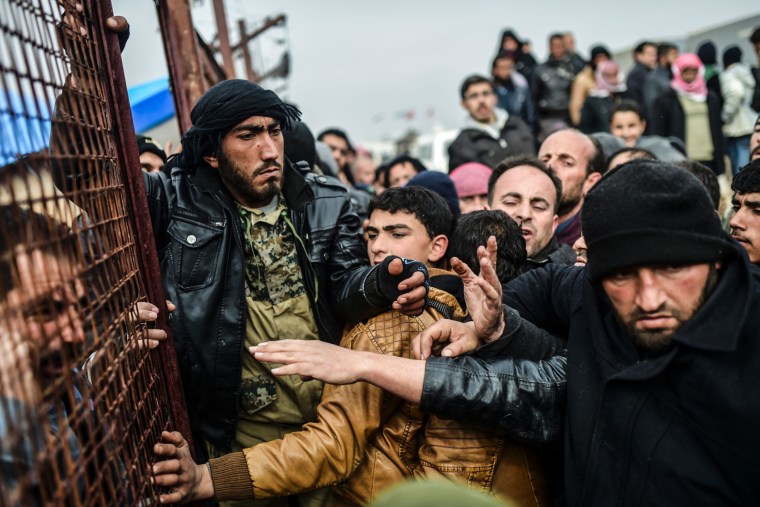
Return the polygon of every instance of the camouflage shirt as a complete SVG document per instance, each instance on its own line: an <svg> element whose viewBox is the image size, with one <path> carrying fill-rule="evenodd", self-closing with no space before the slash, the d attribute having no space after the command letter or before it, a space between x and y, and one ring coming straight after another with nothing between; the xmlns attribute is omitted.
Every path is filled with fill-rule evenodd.
<svg viewBox="0 0 760 507"><path fill-rule="evenodd" d="M278 365L259 363L250 354L247 348L263 342L288 338L301 339L318 339L318 332L297 256L297 238L290 222L284 199L280 196L271 205L261 209L252 209L238 205L244 232L245 251L247 319L239 409L239 415L235 448L242 448L280 436L269 436L268 424L291 424L299 426L315 418L314 409L320 398L322 386L320 382L304 382L297 376L275 377L269 370Z"/></svg>

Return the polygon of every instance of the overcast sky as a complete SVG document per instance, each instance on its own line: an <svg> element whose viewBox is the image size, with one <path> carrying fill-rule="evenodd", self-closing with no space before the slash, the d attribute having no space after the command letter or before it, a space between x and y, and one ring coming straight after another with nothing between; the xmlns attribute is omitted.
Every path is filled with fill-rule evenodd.
<svg viewBox="0 0 760 507"><path fill-rule="evenodd" d="M627 48L642 38L666 39L760 13L758 0L674 0L640 0L621 2L617 0L500 0L371 1L341 0L226 0L228 24L236 30L238 17L247 19L251 27L264 17L284 12L288 17L287 29L271 30L265 39L251 46L257 53L255 64L273 65L284 45L276 42L287 38L291 54L292 70L285 97L301 107L305 120L315 133L328 126L340 126L355 140L376 140L396 136L408 128L429 131L435 123L447 128L457 128L465 115L459 105L458 86L467 74L487 72L501 31L508 26L533 42L534 53L539 61L545 60L547 34L556 30L573 30L579 51L586 55L590 46L603 41L612 51ZM167 75L152 0L113 0L115 13L127 16L131 25L131 37L123 56L129 85ZM207 37L215 33L210 0L195 2L194 13L196 24ZM396 117L403 111L415 111L415 118L410 121ZM751 55L745 55L745 62L751 61Z"/></svg>

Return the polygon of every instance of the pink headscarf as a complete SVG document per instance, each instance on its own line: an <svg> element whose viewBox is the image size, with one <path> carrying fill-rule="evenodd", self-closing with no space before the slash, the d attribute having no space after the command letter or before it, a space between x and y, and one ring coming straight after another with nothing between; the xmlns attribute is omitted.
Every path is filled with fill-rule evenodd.
<svg viewBox="0 0 760 507"><path fill-rule="evenodd" d="M697 101L702 102L706 101L707 91L707 86L704 77L705 70L701 61L697 55L692 53L683 53L675 61L672 68L673 74L671 85L678 93L686 95ZM682 78L681 73L688 68L694 68L698 70L697 77L690 83L686 83Z"/></svg>
<svg viewBox="0 0 760 507"><path fill-rule="evenodd" d="M595 72L595 79L596 85L592 92L592 96L601 96L606 97L613 93L619 93L625 91L627 88L620 71L618 64L610 59L599 63ZM614 78L605 77L605 74L612 74L616 74Z"/></svg>

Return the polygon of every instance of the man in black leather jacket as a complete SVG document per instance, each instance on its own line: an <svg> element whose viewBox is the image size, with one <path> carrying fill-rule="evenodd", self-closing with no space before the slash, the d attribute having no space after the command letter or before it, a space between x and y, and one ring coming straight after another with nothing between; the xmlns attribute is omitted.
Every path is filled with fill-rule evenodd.
<svg viewBox="0 0 760 507"><path fill-rule="evenodd" d="M245 80L227 80L209 89L195 106L191 115L193 126L183 137L181 155L169 161L170 177L162 172L143 175L167 298L178 306L171 322L188 409L199 451L229 452L235 444L242 410L265 422L269 416L260 411L275 401L288 400L292 421L273 420L274 427L291 426L297 429L308 420L319 398L318 389L305 389L295 380L285 389L264 371L249 375L251 381L244 385L241 375L247 372L243 356L251 340L270 340L288 337L323 340L337 344L346 321L360 321L392 307L413 315L423 310L427 288L427 273L421 263L404 263L395 259L371 269L361 237L361 225L343 185L333 178L318 175L285 159L281 130L300 117L300 111L282 102L277 95ZM61 185L86 189L89 181L72 167L64 166ZM264 238L255 235L265 230L274 230ZM67 101L62 99L56 107L66 109Z"/></svg>

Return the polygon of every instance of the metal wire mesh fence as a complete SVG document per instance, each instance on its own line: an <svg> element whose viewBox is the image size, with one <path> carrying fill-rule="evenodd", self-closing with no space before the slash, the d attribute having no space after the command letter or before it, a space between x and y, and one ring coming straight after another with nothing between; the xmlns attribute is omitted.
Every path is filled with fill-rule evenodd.
<svg viewBox="0 0 760 507"><path fill-rule="evenodd" d="M125 166L120 131L131 128L114 115L113 81L103 20L110 7L101 1L0 0L0 281L0 505L150 505L157 502L157 489L149 482L152 448L162 430L178 427L167 388L163 355L149 349L146 338L149 317L140 314L140 303L146 303L146 279L142 272L140 246L136 238Z"/></svg>

